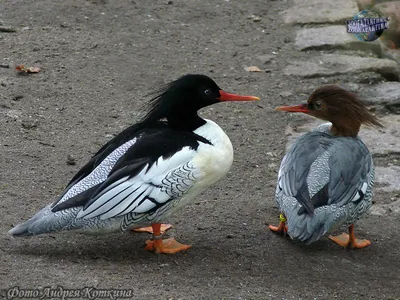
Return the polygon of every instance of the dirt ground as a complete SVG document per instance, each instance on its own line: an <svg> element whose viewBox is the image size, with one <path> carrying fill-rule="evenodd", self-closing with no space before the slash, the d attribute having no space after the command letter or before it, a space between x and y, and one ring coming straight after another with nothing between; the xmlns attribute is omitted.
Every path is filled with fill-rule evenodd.
<svg viewBox="0 0 400 300"><path fill-rule="evenodd" d="M273 197L280 160L283 156L286 140L284 129L287 124L300 125L306 118L277 112L272 109L281 104L301 102L313 88L327 82L368 80L369 73L350 78L337 77L302 80L286 77L280 72L293 57L304 58L311 54L297 52L293 47L294 29L282 23L281 12L292 4L288 1L227 0L209 1L184 0L140 1L113 1L103 0L81 1L42 1L0 0L0 23L20 29L14 33L0 33L0 64L23 64L42 67L41 73L18 77L13 69L0 68L0 288L4 298L9 288L35 289L47 286L81 289L85 287L131 289L136 299L400 299L400 246L399 219L392 216L382 217L368 215L356 225L357 234L372 241L372 247L354 251L345 250L324 238L309 247L269 233L267 223L277 223L279 212ZM228 176L199 197L169 221L176 227L167 234L194 246L186 252L174 255L156 255L143 250L147 234L117 234L106 236L88 236L70 233L15 239L6 235L9 229L55 199L78 169L112 136L136 121L142 112L141 107L150 91L186 73L201 73L209 75L224 89L231 92L255 95L263 99L258 103L237 103L221 104L202 110L201 115L217 122L229 134L235 150L235 162ZM384 203L392 194L379 192L374 195L376 203ZM243 67L257 64L264 72L248 73ZM77 160L75 165L66 164L69 154ZM261 55L270 55L266 64L256 57ZM259 23L247 17L253 14L261 16Z"/></svg>

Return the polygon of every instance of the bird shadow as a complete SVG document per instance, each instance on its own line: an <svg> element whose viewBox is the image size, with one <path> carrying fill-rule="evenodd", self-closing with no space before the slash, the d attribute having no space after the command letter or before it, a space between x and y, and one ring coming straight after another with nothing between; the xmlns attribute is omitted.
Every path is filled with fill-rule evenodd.
<svg viewBox="0 0 400 300"><path fill-rule="evenodd" d="M131 261L149 257L153 254L143 250L146 240L151 238L151 234L138 233L116 234L112 234L101 236L90 236L82 234L73 234L65 233L61 234L34 237L18 238L9 238L7 245L3 251L10 254L14 254L39 257L46 257L46 259L65 260L69 260L73 262L79 260L94 260L98 259L118 261L130 260Z"/></svg>

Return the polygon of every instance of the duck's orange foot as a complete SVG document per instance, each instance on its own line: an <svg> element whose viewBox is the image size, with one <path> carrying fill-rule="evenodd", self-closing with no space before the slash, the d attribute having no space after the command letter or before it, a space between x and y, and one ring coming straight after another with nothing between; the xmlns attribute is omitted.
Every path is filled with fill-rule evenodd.
<svg viewBox="0 0 400 300"><path fill-rule="evenodd" d="M285 224L285 222L281 222L279 226L277 226L269 225L268 228L272 231L278 234L280 234L284 236L287 234L288 228Z"/></svg>
<svg viewBox="0 0 400 300"><path fill-rule="evenodd" d="M334 236L329 236L329 239L341 246L345 247L346 248L357 249L364 248L372 244L369 240L362 240L354 238L355 239L351 239L349 234L345 233L340 234L342 235Z"/></svg>
<svg viewBox="0 0 400 300"><path fill-rule="evenodd" d="M152 226L148 226L148 227L137 228L132 230L132 231L137 232L143 233L144 232L152 234L154 234L153 228ZM173 227L171 224L161 224L160 231L161 234L165 233L168 230Z"/></svg>
<svg viewBox="0 0 400 300"><path fill-rule="evenodd" d="M182 244L178 242L173 238L169 238L167 239L163 239L147 240L145 250L151 251L157 253L157 254L162 253L171 254L176 253L187 250L187 249L191 248L191 245L188 245Z"/></svg>
<svg viewBox="0 0 400 300"><path fill-rule="evenodd" d="M278 234L284 235L285 237L288 231L288 227L286 225L286 218L282 212L279 217L280 221L280 222L279 226L275 226L271 225L268 226L270 230Z"/></svg>

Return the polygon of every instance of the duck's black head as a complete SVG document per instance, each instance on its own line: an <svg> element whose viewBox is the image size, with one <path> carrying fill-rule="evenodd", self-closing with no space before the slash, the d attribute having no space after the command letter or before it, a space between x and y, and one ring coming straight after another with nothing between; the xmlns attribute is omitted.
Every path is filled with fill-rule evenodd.
<svg viewBox="0 0 400 300"><path fill-rule="evenodd" d="M160 91L157 96L150 101L150 110L142 121L151 123L166 118L169 126L176 128L180 128L192 130L204 124L204 120L197 116L197 111L202 108L219 102L230 101L244 101L259 100L259 97L247 96L242 96L225 92L210 78L204 75L194 75L190 74L182 77L172 82Z"/></svg>

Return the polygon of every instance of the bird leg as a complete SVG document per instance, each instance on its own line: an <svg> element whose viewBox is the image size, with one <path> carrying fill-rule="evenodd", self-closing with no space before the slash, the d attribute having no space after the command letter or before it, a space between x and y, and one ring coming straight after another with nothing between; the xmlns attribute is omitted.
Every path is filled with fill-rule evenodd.
<svg viewBox="0 0 400 300"><path fill-rule="evenodd" d="M329 240L330 239L336 243L346 248L356 249L368 247L372 243L368 240L364 240L356 239L354 232L354 224L352 224L348 227L349 233L350 234L342 233L341 235L335 236L329 236Z"/></svg>
<svg viewBox="0 0 400 300"><path fill-rule="evenodd" d="M143 233L144 232L152 234L154 234L153 227L151 226L147 226L149 227L144 227L133 229L132 230L132 231L137 232ZM160 231L161 234L163 234L168 230L173 227L171 224L161 224Z"/></svg>
<svg viewBox="0 0 400 300"><path fill-rule="evenodd" d="M286 219L284 215L284 214L281 213L279 219L280 219L280 223L279 226L275 226L271 225L268 226L270 230L276 233L280 234L284 236L287 234L288 229L286 225Z"/></svg>
<svg viewBox="0 0 400 300"><path fill-rule="evenodd" d="M161 224L159 223L154 223L153 225L152 223L153 236L153 240L147 240L145 250L151 251L157 253L165 253L170 254L180 252L188 249L192 246L191 245L187 245L177 242L174 238L162 239L161 230Z"/></svg>

